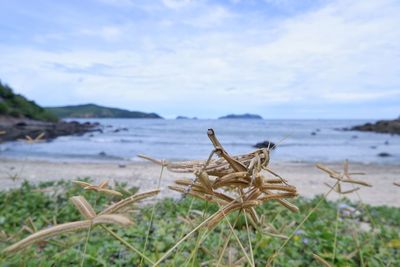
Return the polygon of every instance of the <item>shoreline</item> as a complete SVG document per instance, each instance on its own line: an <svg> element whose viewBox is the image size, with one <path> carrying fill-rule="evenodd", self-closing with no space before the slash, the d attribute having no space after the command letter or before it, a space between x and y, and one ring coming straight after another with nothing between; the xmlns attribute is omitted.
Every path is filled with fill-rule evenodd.
<svg viewBox="0 0 400 267"><path fill-rule="evenodd" d="M106 179L119 182L127 182L129 186L137 186L142 191L153 189L157 187L161 167L150 162L130 161L100 162L61 162L37 160L0 158L0 187L4 190L19 187L23 180L35 183L53 180L75 180L80 178L89 177L97 183ZM364 187L355 194L345 196L353 201L359 201L359 196L364 203L376 206L384 205L400 207L400 188L393 185L393 182L400 182L400 165L350 163L350 172L366 172L365 176L356 176L361 180L370 183L374 187ZM271 162L269 167L298 188L299 195L307 198L326 193L329 189L324 183L333 184L333 180L326 174L316 168L314 163L306 162ZM164 169L161 185L161 192L158 198L169 197L180 198L181 194L167 188L175 179L184 177L193 178L191 174L172 173ZM342 171L342 164L336 163L323 164L337 171ZM335 200L339 197L333 192L328 196L328 200ZM16 181L12 181L12 177L17 177Z"/></svg>

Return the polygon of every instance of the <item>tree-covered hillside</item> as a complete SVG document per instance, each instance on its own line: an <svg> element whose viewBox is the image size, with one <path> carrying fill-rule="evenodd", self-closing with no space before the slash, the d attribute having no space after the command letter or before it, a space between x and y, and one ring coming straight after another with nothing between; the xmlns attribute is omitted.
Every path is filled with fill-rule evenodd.
<svg viewBox="0 0 400 267"><path fill-rule="evenodd" d="M85 104L81 105L58 107L51 107L45 108L49 111L55 114L61 118L155 118L153 119L162 118L158 114L154 113L147 113L136 111L131 111L122 109L105 107L93 104Z"/></svg>
<svg viewBox="0 0 400 267"><path fill-rule="evenodd" d="M15 93L13 91L8 85L4 84L0 81L0 115L13 117L18 118L27 118L37 120L45 121L49 121L54 122L59 120L55 115L41 107L34 102L29 100L23 96Z"/></svg>

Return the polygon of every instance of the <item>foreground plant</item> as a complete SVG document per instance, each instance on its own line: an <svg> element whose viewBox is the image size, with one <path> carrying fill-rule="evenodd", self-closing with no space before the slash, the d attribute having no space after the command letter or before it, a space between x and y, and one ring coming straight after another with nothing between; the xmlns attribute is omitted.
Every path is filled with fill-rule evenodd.
<svg viewBox="0 0 400 267"><path fill-rule="evenodd" d="M368 187L372 187L372 185L365 182L361 180L357 180L353 178L352 179L352 175L365 175L365 173L359 172L349 172L349 164L348 160L344 160L343 172L341 173L339 172L331 169L321 164L316 164L316 167L329 175L329 177L335 179L336 181L335 185L332 186L326 183L324 184L326 185L337 193L343 195L352 193L356 191L360 190L360 187L356 187L350 190L344 191L342 189L342 184L353 184L360 185Z"/></svg>
<svg viewBox="0 0 400 267"><path fill-rule="evenodd" d="M269 160L269 149L259 149L247 154L236 156L231 156L223 147L217 138L213 129L209 129L207 133L210 140L214 147L207 160L201 161L192 161L173 163L157 160L144 155L139 156L162 166L173 172L184 173L192 173L196 176L194 180L185 178L176 180L174 185L168 187L171 189L183 193L183 195L190 195L210 203L215 203L220 207L218 211L207 218L203 218L202 222L189 233L184 236L181 240L158 260L155 265L159 264L180 244L201 227L205 226L210 230L214 228L221 222L226 222L230 228L230 233L234 236L250 266L255 266L253 251L251 243L249 226L247 220L247 215L256 229L262 229L261 225L261 221L256 211L256 208L271 200L276 200L282 205L293 212L297 212L298 208L293 204L287 201L288 198L293 198L298 195L295 187L288 184L287 181L268 168ZM249 256L242 243L236 234L234 228L236 223L232 226L226 217L234 212L238 212L237 220L243 212L246 225L250 254ZM228 243L225 243L216 265L220 265L223 256ZM260 173L264 170L275 176L269 179ZM220 159L214 159L213 155L217 155ZM202 242L200 237L198 243ZM274 235L278 235L276 230Z"/></svg>
<svg viewBox="0 0 400 267"><path fill-rule="evenodd" d="M103 192L107 194L119 196L122 196L123 194L115 190L109 189L108 186L109 180L104 180L106 181L102 181L99 185L93 185L87 182L81 181L72 181L76 184L77 184L86 190L92 190L98 192Z"/></svg>
<svg viewBox="0 0 400 267"><path fill-rule="evenodd" d="M253 152L239 156L230 156L220 143L212 129L208 129L208 136L214 147L214 149L206 161L193 161L177 163L167 163L152 159L145 156L141 157L166 166L170 171L181 172L193 172L195 176L195 180L187 179L180 179L175 181L176 185L169 187L170 189L199 198L206 201L218 204L223 208L207 224L208 228L213 228L227 215L236 211L242 211L249 216L254 224L259 225L260 220L255 208L270 200L276 200L285 207L293 212L297 212L298 208L285 199L292 198L298 195L295 187L290 185L281 177L268 168L269 160L269 149L259 149ZM277 178L269 179L260 173L263 169L273 174ZM215 153L222 159L217 160L211 159Z"/></svg>
<svg viewBox="0 0 400 267"><path fill-rule="evenodd" d="M147 260L140 265L141 255L118 240L99 225L92 230L85 254L83 244L87 230L70 233L63 236L51 238L11 255L0 254L1 266L79 266L83 256L85 260L84 266L152 266L168 250L178 242L181 233L186 234L203 220L218 210L217 206L196 198L188 197L179 201L164 198L154 203L139 206L134 215L134 226L123 228L110 225L106 227L145 254L151 261ZM304 224L287 245L283 254L274 261L275 266L321 266L312 256L313 251L334 266L360 266L360 260L358 248L351 234L352 218L338 224L337 244L339 244L334 263L331 261L334 238L333 231L338 202L327 201L322 197L307 199L298 196L293 202L303 212L282 214L283 207L271 201L257 208L261 222L264 216L269 223L273 223L279 233L289 237L294 227L300 223L307 212L323 199L318 209ZM53 181L39 184L24 183L18 188L0 191L0 251L30 234L25 230L15 227L22 222L34 232L42 229L48 225L55 225L54 218L61 222L65 222L81 220L79 212L75 212L75 206L70 204L70 197L82 194L92 204L96 211L101 211L110 200L109 196L81 190L70 182ZM393 207L367 207L377 227L374 231L359 232L360 246L365 266L400 266L399 249L400 209ZM228 223L220 223L211 232L206 228L201 229L183 242L172 256L161 262L160 266L216 266L222 251L224 241L229 240ZM265 266L269 257L281 246L283 239L274 238L259 231L250 231L254 257L255 266ZM230 266L236 263L240 266L250 265L232 236L219 266ZM247 239L244 217L242 215L234 228L236 234L244 244ZM153 222L146 250L143 243L148 231L152 210L155 205L155 210ZM190 222L187 224L176 218L187 217L190 206ZM365 206L361 211L360 218L366 222ZM234 225L236 215L226 218ZM357 204L342 200L351 207ZM30 216L35 226L29 221ZM188 260L191 254L192 262Z"/></svg>
<svg viewBox="0 0 400 267"><path fill-rule="evenodd" d="M71 202L84 218L85 220L70 222L50 227L36 232L22 240L8 247L3 250L4 253L15 253L33 244L55 236L71 232L80 231L80 230L89 229L94 226L99 225L113 224L126 227L133 223L129 218L122 214L118 213L133 203L138 201L155 195L159 193L159 190L153 190L151 191L134 195L111 205L99 213L97 214L92 207L83 196L75 196L70 198Z"/></svg>

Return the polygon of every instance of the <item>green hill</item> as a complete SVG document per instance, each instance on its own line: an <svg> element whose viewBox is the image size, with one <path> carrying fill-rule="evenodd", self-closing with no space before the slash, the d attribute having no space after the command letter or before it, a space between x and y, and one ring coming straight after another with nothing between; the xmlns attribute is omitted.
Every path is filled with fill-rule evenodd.
<svg viewBox="0 0 400 267"><path fill-rule="evenodd" d="M147 113L136 111L131 111L122 109L105 107L93 104L84 104L80 105L57 107L47 107L46 109L61 118L150 118L157 119L162 117L155 113Z"/></svg>
<svg viewBox="0 0 400 267"><path fill-rule="evenodd" d="M48 121L55 122L59 120L55 115L41 107L34 102L29 100L23 96L15 93L13 91L8 85L4 84L0 80L0 115L5 116L17 118L26 118L43 121Z"/></svg>

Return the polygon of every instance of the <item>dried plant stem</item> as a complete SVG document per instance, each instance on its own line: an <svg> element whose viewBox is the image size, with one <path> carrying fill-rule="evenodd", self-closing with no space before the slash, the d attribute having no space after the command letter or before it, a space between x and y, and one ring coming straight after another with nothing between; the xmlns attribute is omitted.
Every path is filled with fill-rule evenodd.
<svg viewBox="0 0 400 267"><path fill-rule="evenodd" d="M249 226L246 214L244 214L244 215L246 226L247 233L249 245L251 259L252 261L252 265L255 266L255 263L253 250L251 241L250 232Z"/></svg>
<svg viewBox="0 0 400 267"><path fill-rule="evenodd" d="M202 235L199 234L197 239L196 242L195 247L191 253L189 257L185 263L184 266L189 266L189 264L192 260L192 265L190 266L194 266L195 260L195 255L196 255L199 248L201 244L205 239L211 231L207 231L209 230L207 228Z"/></svg>
<svg viewBox="0 0 400 267"><path fill-rule="evenodd" d="M181 239L172 247L155 263L154 262L153 267L156 266L157 266L173 252L176 248L194 233L199 229L205 225L219 213L219 211L218 211L212 215L201 223L191 231L187 234Z"/></svg>
<svg viewBox="0 0 400 267"><path fill-rule="evenodd" d="M359 253L360 261L360 266L363 267L365 266L363 258L363 255L359 240L359 236L355 228L352 228L353 236L354 239L356 243L357 249Z"/></svg>
<svg viewBox="0 0 400 267"><path fill-rule="evenodd" d="M206 230L200 238L200 235L198 235L198 237L196 241L195 249L192 252L187 262L188 262L188 265L193 258L192 265L193 266L194 266L195 260L195 255L196 255L199 248L202 243L208 236L211 232L211 231ZM203 214L202 218L203 220L207 219L205 217L208 210L208 202L205 202L205 207L203 210ZM187 266L186 264L185 266Z"/></svg>
<svg viewBox="0 0 400 267"><path fill-rule="evenodd" d="M83 252L80 266L83 267L84 265L85 257L87 249L87 247L89 240L92 228L92 225L90 225L90 226L87 233L85 242Z"/></svg>
<svg viewBox="0 0 400 267"><path fill-rule="evenodd" d="M339 205L337 205L336 209L336 213L335 230L334 239L333 248L332 263L334 264L336 256L337 244L338 225L339 223L339 213L340 215Z"/></svg>
<svg viewBox="0 0 400 267"><path fill-rule="evenodd" d="M288 242L292 239L296 232L297 231L300 229L307 220L319 207L329 194L333 191L335 187L339 182L338 180L333 187L326 193L324 195L321 199L310 211L304 218L300 223L293 231L285 241L279 248L269 259L267 263L267 266L269 266L278 255L282 249L286 246Z"/></svg>
<svg viewBox="0 0 400 267"><path fill-rule="evenodd" d="M250 265L250 266L254 266L254 264L248 255L248 254L245 249L239 238L235 232L234 228L232 226L225 216L224 218L225 220L228 224L233 235L237 241L245 256ZM239 219L240 213L240 212L239 212L238 217Z"/></svg>
<svg viewBox="0 0 400 267"><path fill-rule="evenodd" d="M101 212L100 211L99 215L115 213L131 204L146 198L151 197L156 195L161 191L158 189L154 190L153 190L133 195L133 196L124 199L108 207Z"/></svg>
<svg viewBox="0 0 400 267"><path fill-rule="evenodd" d="M325 260L321 257L316 254L313 253L313 256L315 260L319 262L322 266L327 267L332 267L332 265L330 264Z"/></svg>
<svg viewBox="0 0 400 267"><path fill-rule="evenodd" d="M23 249L32 244L38 241L55 236L61 234L84 229L88 228L92 224L92 220L87 220L83 221L79 221L62 224L45 229L37 232L3 250L3 252L7 253L16 252Z"/></svg>
<svg viewBox="0 0 400 267"><path fill-rule="evenodd" d="M148 240L151 230L151 229L153 225L153 220L155 212L156 204L154 204L152 210L149 224L145 240L144 244L143 251L146 251ZM165 168L164 163L161 168L160 175L158 181L157 189L159 190L161 185L161 180L163 176L164 166ZM143 257L141 257L139 265L141 266L143 261Z"/></svg>
<svg viewBox="0 0 400 267"><path fill-rule="evenodd" d="M107 227L103 225L100 226L105 230L111 235L123 244L128 248L138 254L146 260L151 264L154 264L154 262L141 252L130 244L125 240L118 235L117 234Z"/></svg>
<svg viewBox="0 0 400 267"><path fill-rule="evenodd" d="M191 198L191 199L188 210L186 214L186 216L189 216L191 212L193 206L194 200L194 198ZM180 248L179 250L178 248L177 253L175 253L174 260L174 265L176 265L176 258L178 255L180 251ZM183 238L184 237L184 233L182 230L181 233L179 234L181 234L179 239Z"/></svg>
<svg viewBox="0 0 400 267"><path fill-rule="evenodd" d="M227 238L226 237L226 242L225 242L217 262L216 266L220 266L220 263L224 255L226 248L228 245L231 237L233 233L234 232L230 231ZM239 218L239 214L236 218L236 219L233 225L233 229L235 227Z"/></svg>

